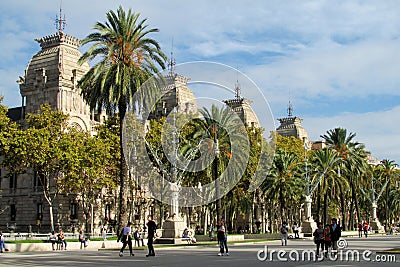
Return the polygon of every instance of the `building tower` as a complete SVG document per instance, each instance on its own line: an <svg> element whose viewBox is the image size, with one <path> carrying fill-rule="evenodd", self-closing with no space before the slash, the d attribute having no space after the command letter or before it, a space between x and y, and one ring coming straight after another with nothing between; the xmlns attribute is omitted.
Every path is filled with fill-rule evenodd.
<svg viewBox="0 0 400 267"><path fill-rule="evenodd" d="M167 115L176 108L176 112L179 113L191 114L197 113L197 107L196 98L192 91L188 88L187 83L190 79L186 77L175 72L175 60L171 51L171 56L170 60L168 64L169 68L168 74L164 76L166 86L162 90L161 100L150 115L149 114L149 119L154 119L162 117Z"/></svg>
<svg viewBox="0 0 400 267"><path fill-rule="evenodd" d="M288 112L288 116L284 118L279 118L280 125L276 130L277 133L283 136L288 137L292 136L301 139L303 142L307 147L309 149L311 148L311 144L309 140L308 134L304 127L301 125L302 119L293 115L293 107L290 101L289 102L288 108L287 110Z"/></svg>
<svg viewBox="0 0 400 267"><path fill-rule="evenodd" d="M88 62L81 65L77 63L82 54L78 49L80 45L80 40L73 36L64 33L65 20L62 16L62 11L60 7L60 13L59 18L56 18L56 27L58 31L54 34L40 38L34 39L40 44L41 50L33 56L28 65L24 75L18 81L22 98L22 108L23 106L22 119L28 113L36 113L42 104L49 104L53 110L58 110L70 115L70 124L80 130L87 131L92 131L92 127L95 123L91 115L89 107L80 95L81 90L77 87L77 83L81 78L90 68Z"/></svg>
<svg viewBox="0 0 400 267"><path fill-rule="evenodd" d="M236 113L246 126L251 127L256 127L258 128L260 124L259 123L258 119L255 113L251 108L252 101L248 99L241 97L241 90L239 82L237 81L235 85L235 98L233 99L223 100L224 103L232 109Z"/></svg>

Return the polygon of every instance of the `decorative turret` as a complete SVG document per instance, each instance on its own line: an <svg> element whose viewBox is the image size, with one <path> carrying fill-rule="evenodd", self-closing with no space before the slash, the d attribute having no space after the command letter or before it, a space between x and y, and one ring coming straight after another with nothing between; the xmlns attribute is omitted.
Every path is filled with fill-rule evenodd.
<svg viewBox="0 0 400 267"><path fill-rule="evenodd" d="M171 51L171 57L168 64L169 70L168 74L164 76L165 81L165 85L163 88L161 100L154 110L153 110L149 116L149 119L154 119L162 117L168 115L175 107L178 113L193 114L197 112L197 107L196 98L192 91L188 88L187 83L190 79L186 77L175 72L174 68L176 63Z"/></svg>
<svg viewBox="0 0 400 267"><path fill-rule="evenodd" d="M246 126L253 127L259 127L259 122L257 117L255 113L252 109L251 107L252 101L248 99L241 97L241 89L239 81L237 79L235 86L235 98L233 99L223 100L224 103L232 109L236 113Z"/></svg>
<svg viewBox="0 0 400 267"><path fill-rule="evenodd" d="M91 115L89 107L84 101L80 94L81 90L77 87L77 83L90 68L88 63L78 64L78 60L82 55L78 49L80 45L80 40L73 36L64 33L65 21L62 17L62 12L60 7L60 17L56 19L56 28L58 31L54 34L34 39L40 44L41 50L33 56L28 65L24 75L17 81L20 87L20 91L22 98L22 103L26 106L25 113L35 113L39 110L41 105L46 103L50 105L53 110L58 110L70 115L72 125L79 129L86 131L91 131L95 122L91 120Z"/></svg>
<svg viewBox="0 0 400 267"><path fill-rule="evenodd" d="M280 126L276 129L277 133L283 136L288 137L293 136L302 140L309 149L311 147L309 141L308 134L304 127L301 125L302 119L293 115L293 107L290 101L289 100L288 110L287 108L288 114L288 116L284 118L279 118Z"/></svg>

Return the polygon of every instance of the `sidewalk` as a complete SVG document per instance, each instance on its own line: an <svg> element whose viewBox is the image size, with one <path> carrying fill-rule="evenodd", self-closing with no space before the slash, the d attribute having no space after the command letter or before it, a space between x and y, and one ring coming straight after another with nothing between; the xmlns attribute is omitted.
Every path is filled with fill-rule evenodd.
<svg viewBox="0 0 400 267"><path fill-rule="evenodd" d="M45 251L52 251L52 247L51 243L5 243L10 252L22 252ZM122 247L122 243L115 240L108 240L104 241L90 241L87 247L81 250L91 251L104 250L118 250ZM192 246L212 246L218 243L217 241L203 240L198 240L197 244L187 244L184 242L181 244L156 244L156 247L161 248L181 247ZM276 240L278 238L258 239L247 239L242 235L228 235L228 243L255 243L268 241L272 240ZM67 242L67 250L80 250L81 242ZM342 233L342 237L358 236L358 231L347 231ZM145 247L147 246L147 239L143 239ZM308 238L301 238L307 240L312 239L312 237ZM136 249L140 249L144 247L134 247Z"/></svg>

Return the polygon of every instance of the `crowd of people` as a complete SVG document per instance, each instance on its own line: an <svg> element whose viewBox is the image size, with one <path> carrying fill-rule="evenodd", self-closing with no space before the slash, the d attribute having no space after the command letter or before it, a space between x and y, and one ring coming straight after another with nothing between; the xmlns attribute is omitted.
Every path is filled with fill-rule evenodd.
<svg viewBox="0 0 400 267"><path fill-rule="evenodd" d="M338 248L337 243L341 236L341 228L336 218L332 218L331 223L324 226L322 222L317 222L317 229L313 232L314 242L316 245L316 257L320 256L320 252L323 252L326 258L330 249L331 249L333 253L337 252Z"/></svg>

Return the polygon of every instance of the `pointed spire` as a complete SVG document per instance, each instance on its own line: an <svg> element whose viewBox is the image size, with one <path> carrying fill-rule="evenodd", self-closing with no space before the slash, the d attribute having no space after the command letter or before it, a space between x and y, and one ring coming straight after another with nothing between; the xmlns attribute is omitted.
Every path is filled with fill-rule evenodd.
<svg viewBox="0 0 400 267"><path fill-rule="evenodd" d="M240 99L241 98L240 94L241 96L241 90L239 80L238 82L239 76L238 78L239 74L238 67L236 68L237 72L236 74L237 74L235 86L235 95L236 99Z"/></svg>
<svg viewBox="0 0 400 267"><path fill-rule="evenodd" d="M168 65L169 71L170 69L170 74L174 74L174 69L176 64L175 60L173 56L173 41L172 39L172 44L171 55Z"/></svg>
<svg viewBox="0 0 400 267"><path fill-rule="evenodd" d="M293 107L290 100L289 99L289 103L287 111L288 111L288 117L293 117Z"/></svg>
<svg viewBox="0 0 400 267"><path fill-rule="evenodd" d="M59 16L58 18L56 14L55 24L56 28L59 32L62 32L64 29L66 25L65 15L65 13L63 18L62 13L62 0L60 2L60 7Z"/></svg>
<svg viewBox="0 0 400 267"><path fill-rule="evenodd" d="M235 95L236 99L240 99L241 98L240 94L241 96L241 90L239 81L237 79L235 86Z"/></svg>

